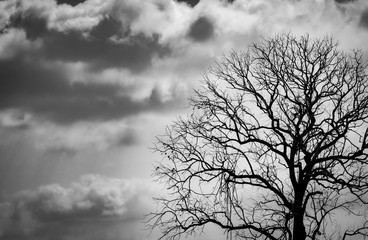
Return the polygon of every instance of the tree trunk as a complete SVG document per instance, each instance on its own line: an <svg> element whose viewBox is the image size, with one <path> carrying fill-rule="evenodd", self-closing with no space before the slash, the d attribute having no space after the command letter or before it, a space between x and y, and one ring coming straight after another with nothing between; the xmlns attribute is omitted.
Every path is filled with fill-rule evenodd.
<svg viewBox="0 0 368 240"><path fill-rule="evenodd" d="M306 238L306 233L304 223L304 216L303 201L304 193L303 189L300 185L299 187L300 188L296 190L294 206L293 207L294 217L293 236L292 240L305 240Z"/></svg>
<svg viewBox="0 0 368 240"><path fill-rule="evenodd" d="M303 218L304 220L303 216L304 214L300 212L298 213L296 213L294 217L293 237L293 240L305 240L306 238L306 233Z"/></svg>

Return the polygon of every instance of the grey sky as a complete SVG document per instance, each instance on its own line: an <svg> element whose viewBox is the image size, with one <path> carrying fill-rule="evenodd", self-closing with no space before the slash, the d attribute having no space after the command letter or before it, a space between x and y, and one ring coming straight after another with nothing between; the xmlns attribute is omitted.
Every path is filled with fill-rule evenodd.
<svg viewBox="0 0 368 240"><path fill-rule="evenodd" d="M201 74L223 54L233 49L246 49L247 44L278 33L310 34L314 37L332 35L340 42L343 49L360 48L367 52L366 43L368 39L368 2L364 0L239 0L231 1L221 0L181 1L153 0L147 1L113 0L6 0L0 3L0 240L23 239L82 239L135 240L152 239L139 230L140 224L138 218L152 207L151 197L163 190L151 181L152 164L161 158L150 150L157 135L163 133L165 125L169 124L178 116L186 116L188 111L186 99L191 96L193 88L200 87ZM213 239L220 230L212 230L200 239Z"/></svg>

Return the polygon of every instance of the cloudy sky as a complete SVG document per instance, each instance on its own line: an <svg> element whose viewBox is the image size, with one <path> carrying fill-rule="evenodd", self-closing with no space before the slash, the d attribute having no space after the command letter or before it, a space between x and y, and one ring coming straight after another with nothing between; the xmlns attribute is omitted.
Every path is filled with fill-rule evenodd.
<svg viewBox="0 0 368 240"><path fill-rule="evenodd" d="M139 223L140 216L153 208L151 198L163 188L151 182L152 164L161 157L150 150L157 135L162 134L165 126L178 116L187 114L187 99L192 93L192 89L200 86L201 74L219 57L232 49L245 49L247 44L278 33L310 34L315 37L329 35L333 36L341 43L340 47L347 50L358 48L368 51L368 0L181 0L1 0L0 5L0 240L49 240L99 239L114 240L137 240L154 239L155 235L147 236ZM213 239L217 235L207 234L194 239Z"/></svg>

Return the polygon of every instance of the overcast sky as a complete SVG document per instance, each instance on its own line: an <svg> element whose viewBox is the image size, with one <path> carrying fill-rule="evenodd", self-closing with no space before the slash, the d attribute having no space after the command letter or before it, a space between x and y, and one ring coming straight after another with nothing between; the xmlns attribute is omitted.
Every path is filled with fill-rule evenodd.
<svg viewBox="0 0 368 240"><path fill-rule="evenodd" d="M192 89L200 86L201 74L219 57L232 49L246 49L247 44L278 33L309 34L315 37L329 35L340 41L342 49L361 48L367 53L368 31L368 1L364 0L194 0L190 1L156 0L0 0L0 240L70 240L74 239L137 240L154 239L154 235L148 238L137 223L140 216L152 209L151 198L162 189L151 182L152 164L161 157L150 150L157 135L162 134L165 126L179 116L188 114L187 99L192 93ZM215 233L208 234L194 239L214 239Z"/></svg>

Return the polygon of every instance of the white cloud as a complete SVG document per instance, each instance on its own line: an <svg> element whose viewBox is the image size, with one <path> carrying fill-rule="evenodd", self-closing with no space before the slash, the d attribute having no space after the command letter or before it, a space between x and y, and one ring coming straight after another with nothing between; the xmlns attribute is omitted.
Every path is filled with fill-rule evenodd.
<svg viewBox="0 0 368 240"><path fill-rule="evenodd" d="M0 126L5 127L25 127L30 123L31 119L31 115L23 111L21 111L18 109L7 109L7 110L0 112Z"/></svg>
<svg viewBox="0 0 368 240"><path fill-rule="evenodd" d="M49 19L49 28L57 30L63 32L73 30L83 31L87 31L91 29L99 23L103 18L107 14L111 11L113 7L112 5L113 1L90 0L83 3L79 4L74 7L66 4L59 5L51 10L48 17Z"/></svg>
<svg viewBox="0 0 368 240"><path fill-rule="evenodd" d="M26 33L22 30L14 29L10 29L5 32L6 33L0 34L0 60L10 59L16 56L19 52L26 51L30 52L33 51L35 52L40 49L41 45L41 41L37 40L38 41L29 41L26 37Z"/></svg>
<svg viewBox="0 0 368 240"><path fill-rule="evenodd" d="M0 4L0 29L2 29L6 27L9 23L10 17L16 10L16 4L15 0L10 0L8 1L1 1Z"/></svg>
<svg viewBox="0 0 368 240"><path fill-rule="evenodd" d="M155 34L160 34L163 39L169 38L181 32L185 31L190 15L188 15L190 9L188 6L171 1L161 0L136 1L132 0L89 0L77 5L73 7L65 4L57 5L51 4L52 0L48 0L49 3L40 4L38 0L35 8L32 8L33 11L43 8L48 20L48 27L63 32L73 30L86 31L90 30L94 27L105 17L109 16L120 20L123 29L130 29L133 35L142 33L148 36ZM27 3L22 10L30 9Z"/></svg>
<svg viewBox="0 0 368 240"><path fill-rule="evenodd" d="M151 197L154 191L154 187L149 182L142 180L109 178L97 175L86 175L81 177L79 181L73 183L66 187L55 184L41 186L33 190L26 190L9 197L0 203L0 235L0 239L6 239L11 236L18 236L18 239L48 239L51 237L58 239L88 239L92 232L103 239L125 239L128 237L137 237L138 232L132 231L139 225L143 215L150 211L152 207ZM120 231L121 228L125 229L125 233ZM128 224L133 228L127 229ZM83 229L83 231L77 231L77 229ZM136 236L128 236L134 233Z"/></svg>
<svg viewBox="0 0 368 240"><path fill-rule="evenodd" d="M69 187L63 187L57 184L42 186L35 190L26 191L19 194L20 201L21 205L31 212L36 218L41 217L60 217L63 221L63 217L70 218L119 217L120 218L139 217L149 206L144 206L144 204L148 204L148 200L150 196L150 190L148 184L137 180L127 180L103 177L96 175L85 175L77 182L72 183Z"/></svg>
<svg viewBox="0 0 368 240"><path fill-rule="evenodd" d="M179 4L175 1L157 0L151 0L149 1L144 1L139 10L138 9L139 14L137 18L132 22L130 26L133 32L137 34L142 33L147 34L145 35L159 34L161 43L168 44L173 43L183 38L193 18L194 10L190 8L184 4Z"/></svg>

